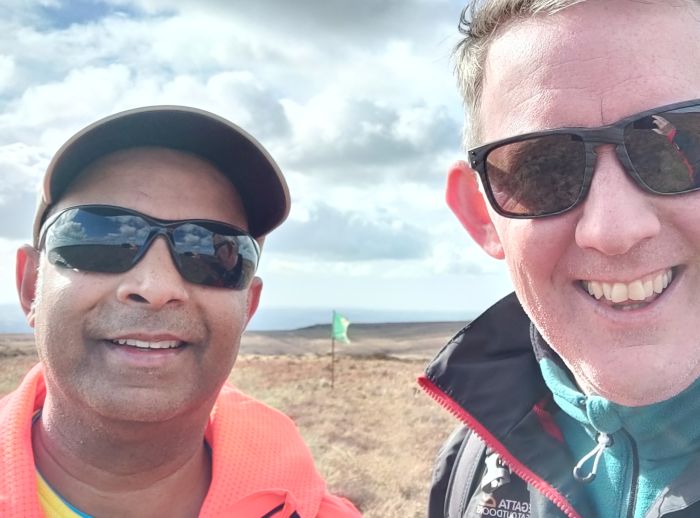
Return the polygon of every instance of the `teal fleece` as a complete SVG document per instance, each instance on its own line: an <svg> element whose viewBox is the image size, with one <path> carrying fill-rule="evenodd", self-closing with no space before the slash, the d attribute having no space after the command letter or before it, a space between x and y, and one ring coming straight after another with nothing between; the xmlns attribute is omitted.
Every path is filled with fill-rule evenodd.
<svg viewBox="0 0 700 518"><path fill-rule="evenodd" d="M576 463L596 447L596 439L601 432L609 435L614 442L603 450L595 479L584 485L599 518L613 518L626 517L631 489L636 489L635 518L642 518L663 489L682 472L689 462L692 453L700 452L700 380L696 380L689 388L669 400L641 407L626 407L597 396L586 396L573 383L567 371L550 358L540 360L540 367L547 385L552 392L556 403L563 411L554 415ZM635 449L639 467L637 480L633 480L633 457ZM583 475L590 473L593 463L592 457L582 467Z"/></svg>

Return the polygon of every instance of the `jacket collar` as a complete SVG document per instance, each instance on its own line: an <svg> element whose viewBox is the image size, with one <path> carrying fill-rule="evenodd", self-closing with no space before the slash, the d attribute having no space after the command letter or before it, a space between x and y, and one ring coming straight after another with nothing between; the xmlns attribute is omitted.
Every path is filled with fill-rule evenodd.
<svg viewBox="0 0 700 518"><path fill-rule="evenodd" d="M426 369L426 377L498 438L504 438L518 422L549 394L541 375L530 338L530 321L515 295L511 294L501 300L461 330L439 353Z"/></svg>
<svg viewBox="0 0 700 518"><path fill-rule="evenodd" d="M515 459L549 487L565 498L581 516L590 516L591 511L586 497L568 469L562 470L562 466L569 467L575 462L557 431L547 427L547 410L558 411L551 392L544 381L538 361L546 358L563 367L563 362L547 345L531 323L515 295L510 294L498 302L456 334L428 365L424 376L420 381L426 390L459 417L473 418L468 425L478 424L479 434L492 449ZM691 461L685 470L660 496L649 511L648 516L678 511L700 501L700 456Z"/></svg>
<svg viewBox="0 0 700 518"><path fill-rule="evenodd" d="M533 327L515 295L511 294L497 303L458 333L426 368L426 375L418 381L427 392L471 428L486 444L500 456L518 476L544 496L566 516L573 517L591 516L592 512L587 498L568 467L575 464L548 410L553 403L550 393L544 382L533 350L532 339Z"/></svg>

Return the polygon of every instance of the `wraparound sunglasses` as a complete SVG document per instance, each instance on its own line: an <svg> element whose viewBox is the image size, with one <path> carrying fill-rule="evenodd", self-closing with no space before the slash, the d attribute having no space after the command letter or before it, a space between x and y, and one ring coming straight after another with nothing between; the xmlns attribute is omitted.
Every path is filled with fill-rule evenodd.
<svg viewBox="0 0 700 518"><path fill-rule="evenodd" d="M162 220L126 208L106 205L82 205L64 209L48 219L43 226L40 235L39 249L46 251L49 262L62 267L92 272L111 273L124 273L139 262L157 237L162 236L166 239L173 261L182 277L192 283L238 290L246 289L253 277L259 260L260 250L256 241L242 229L217 221L195 219L181 220Z"/></svg>
<svg viewBox="0 0 700 518"><path fill-rule="evenodd" d="M593 128L561 128L520 135L491 143L469 150L469 160L472 168L479 174L488 199L495 211L508 218L535 218L561 214L574 208L586 198L591 184L596 162L596 148L603 144L614 144L617 157L631 178L645 191L659 195L677 195L700 189L700 99L659 107L630 116L610 125Z"/></svg>

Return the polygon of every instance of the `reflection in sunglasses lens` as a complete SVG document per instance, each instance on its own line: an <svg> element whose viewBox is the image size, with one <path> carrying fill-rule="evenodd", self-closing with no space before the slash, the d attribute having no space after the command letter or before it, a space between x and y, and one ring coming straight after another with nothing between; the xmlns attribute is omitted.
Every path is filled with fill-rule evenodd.
<svg viewBox="0 0 700 518"><path fill-rule="evenodd" d="M626 126L624 132L625 147L636 172L648 188L658 193L668 194L683 192L700 186L700 113L679 110L645 117Z"/></svg>
<svg viewBox="0 0 700 518"><path fill-rule="evenodd" d="M492 150L486 158L486 173L493 196L500 209L509 214L534 216L562 211L573 205L582 191L586 162L585 144L575 136L562 134L530 138L526 140L503 145Z"/></svg>
<svg viewBox="0 0 700 518"><path fill-rule="evenodd" d="M247 286L255 273L259 252L252 237L226 224L215 222L192 220L177 222L160 221L123 208L107 206L83 206L68 209L58 215L54 221L47 225L42 242L48 258L52 264L68 268L103 273L122 273L128 271L139 261L155 238L167 238L176 267L183 278L192 283L240 290Z"/></svg>

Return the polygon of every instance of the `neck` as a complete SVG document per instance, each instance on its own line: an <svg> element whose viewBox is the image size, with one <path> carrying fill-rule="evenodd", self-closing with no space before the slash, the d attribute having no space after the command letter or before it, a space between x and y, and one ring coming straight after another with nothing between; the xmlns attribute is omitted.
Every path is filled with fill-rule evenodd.
<svg viewBox="0 0 700 518"><path fill-rule="evenodd" d="M204 405L196 414L157 423L128 422L108 419L87 411L76 410L74 406L65 405L48 395L41 416L34 426L32 436L36 466L48 483L69 502L82 511L92 515L167 516L196 516L207 492L211 475L211 460L203 438L211 405Z"/></svg>
<svg viewBox="0 0 700 518"><path fill-rule="evenodd" d="M700 380L696 380L690 387L669 399L648 405L635 407L630 407L618 404L596 395L584 395L568 376L564 368L549 360L542 360L540 364L546 383L553 393L558 406L574 419L587 426L591 434L602 432L613 434L623 429L635 440L640 459L656 462L677 458L688 457L700 448L700 387ZM585 406L580 405L580 401L586 401Z"/></svg>

